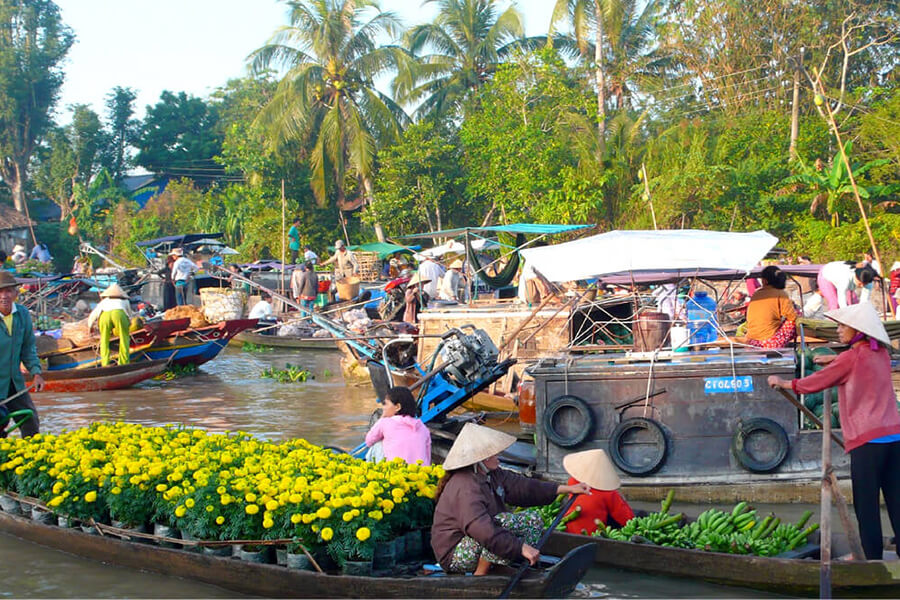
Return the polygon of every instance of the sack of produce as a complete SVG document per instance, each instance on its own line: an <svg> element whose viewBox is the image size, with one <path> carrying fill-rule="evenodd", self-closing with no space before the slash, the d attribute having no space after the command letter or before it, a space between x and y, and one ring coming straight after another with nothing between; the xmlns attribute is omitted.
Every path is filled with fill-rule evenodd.
<svg viewBox="0 0 900 600"><path fill-rule="evenodd" d="M88 328L88 322L86 318L78 321L70 322L62 324L62 338L72 341L75 346L80 346L91 345L94 340Z"/></svg>
<svg viewBox="0 0 900 600"><path fill-rule="evenodd" d="M246 294L241 290L226 288L202 288L200 292L204 318L211 323L215 323L227 320L233 320L242 318L244 314L244 308L246 304Z"/></svg>
<svg viewBox="0 0 900 600"><path fill-rule="evenodd" d="M200 309L192 305L184 305L180 306L176 306L164 312L164 320L170 320L190 318L190 328L198 328L207 326L209 323Z"/></svg>

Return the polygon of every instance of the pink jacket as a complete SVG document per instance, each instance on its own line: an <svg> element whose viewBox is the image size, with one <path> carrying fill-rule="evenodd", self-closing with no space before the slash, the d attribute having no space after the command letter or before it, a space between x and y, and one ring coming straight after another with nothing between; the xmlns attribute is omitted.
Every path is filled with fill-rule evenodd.
<svg viewBox="0 0 900 600"><path fill-rule="evenodd" d="M850 451L876 438L900 433L900 414L892 384L890 357L887 350L881 346L874 352L867 342L858 343L838 356L833 362L823 369L802 379L794 379L791 384L795 393L814 393L837 385L840 416L846 451Z"/></svg>
<svg viewBox="0 0 900 600"><path fill-rule="evenodd" d="M386 460L390 460L399 457L411 464L420 460L426 465L431 465L431 441L430 432L426 426L417 418L406 415L397 415L387 418L380 418L367 434L365 440L367 446L371 446L378 442L383 440L383 449Z"/></svg>

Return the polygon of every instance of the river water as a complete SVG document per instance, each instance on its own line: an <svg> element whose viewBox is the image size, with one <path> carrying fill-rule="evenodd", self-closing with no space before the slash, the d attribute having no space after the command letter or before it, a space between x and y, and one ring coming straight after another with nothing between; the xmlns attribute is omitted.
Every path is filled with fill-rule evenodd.
<svg viewBox="0 0 900 600"><path fill-rule="evenodd" d="M72 394L41 394L34 397L41 416L42 431L54 433L87 425L96 421L125 421L153 425L180 423L213 431L240 430L274 441L301 436L316 444L353 447L363 439L374 402L370 387L346 385L341 376L338 353L321 352L300 354L281 351L250 353L230 346L215 360L203 366L198 374L167 382L148 382L134 388L115 392ZM0 597L61 598L103 598L114 597L157 598L240 597L234 593L185 580L96 563L0 534L0 563L3 567ZM700 581L644 575L614 569L594 568L576 593L583 597L614 598L700 597L717 598L744 598L777 597L757 591L713 585ZM258 376L268 366L283 368L288 363L301 366L312 372L316 378L303 383L283 384ZM686 507L688 514L698 514L704 508Z"/></svg>

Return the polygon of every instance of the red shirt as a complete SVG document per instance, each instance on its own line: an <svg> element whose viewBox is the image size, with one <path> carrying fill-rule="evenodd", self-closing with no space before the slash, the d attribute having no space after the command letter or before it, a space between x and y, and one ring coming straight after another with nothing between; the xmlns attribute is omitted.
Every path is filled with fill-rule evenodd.
<svg viewBox="0 0 900 600"><path fill-rule="evenodd" d="M841 428L844 437L846 453L876 438L900 433L900 415L892 383L890 355L883 346L872 352L868 342L862 342L841 353L825 368L804 378L792 380L792 390L799 395L817 392L837 385Z"/></svg>
<svg viewBox="0 0 900 600"><path fill-rule="evenodd" d="M567 533L581 533L584 529L589 535L596 530L595 518L608 525L611 517L619 526L624 526L628 521L635 516L631 508L617 491L602 491L592 488L590 495L579 495L569 512L580 506L581 510L580 516L566 524ZM570 477L568 484L573 485L579 482L575 479Z"/></svg>

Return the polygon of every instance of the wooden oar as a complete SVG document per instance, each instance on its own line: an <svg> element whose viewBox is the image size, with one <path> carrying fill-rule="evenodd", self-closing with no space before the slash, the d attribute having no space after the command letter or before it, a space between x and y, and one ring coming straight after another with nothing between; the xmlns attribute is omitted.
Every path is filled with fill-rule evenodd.
<svg viewBox="0 0 900 600"><path fill-rule="evenodd" d="M819 428L824 430L823 422L810 410L792 394L781 388L776 388L778 392L796 407ZM831 438L844 450L844 443L842 439L833 432L830 433ZM828 416L830 417L830 412Z"/></svg>
<svg viewBox="0 0 900 600"><path fill-rule="evenodd" d="M558 514L549 527L543 534L537 543L535 547L539 552L546 542L577 499L577 495L572 494L568 500L562 506ZM530 565L527 559L524 563L514 575L507 586L498 598L503 599L508 598L514 588Z"/></svg>

